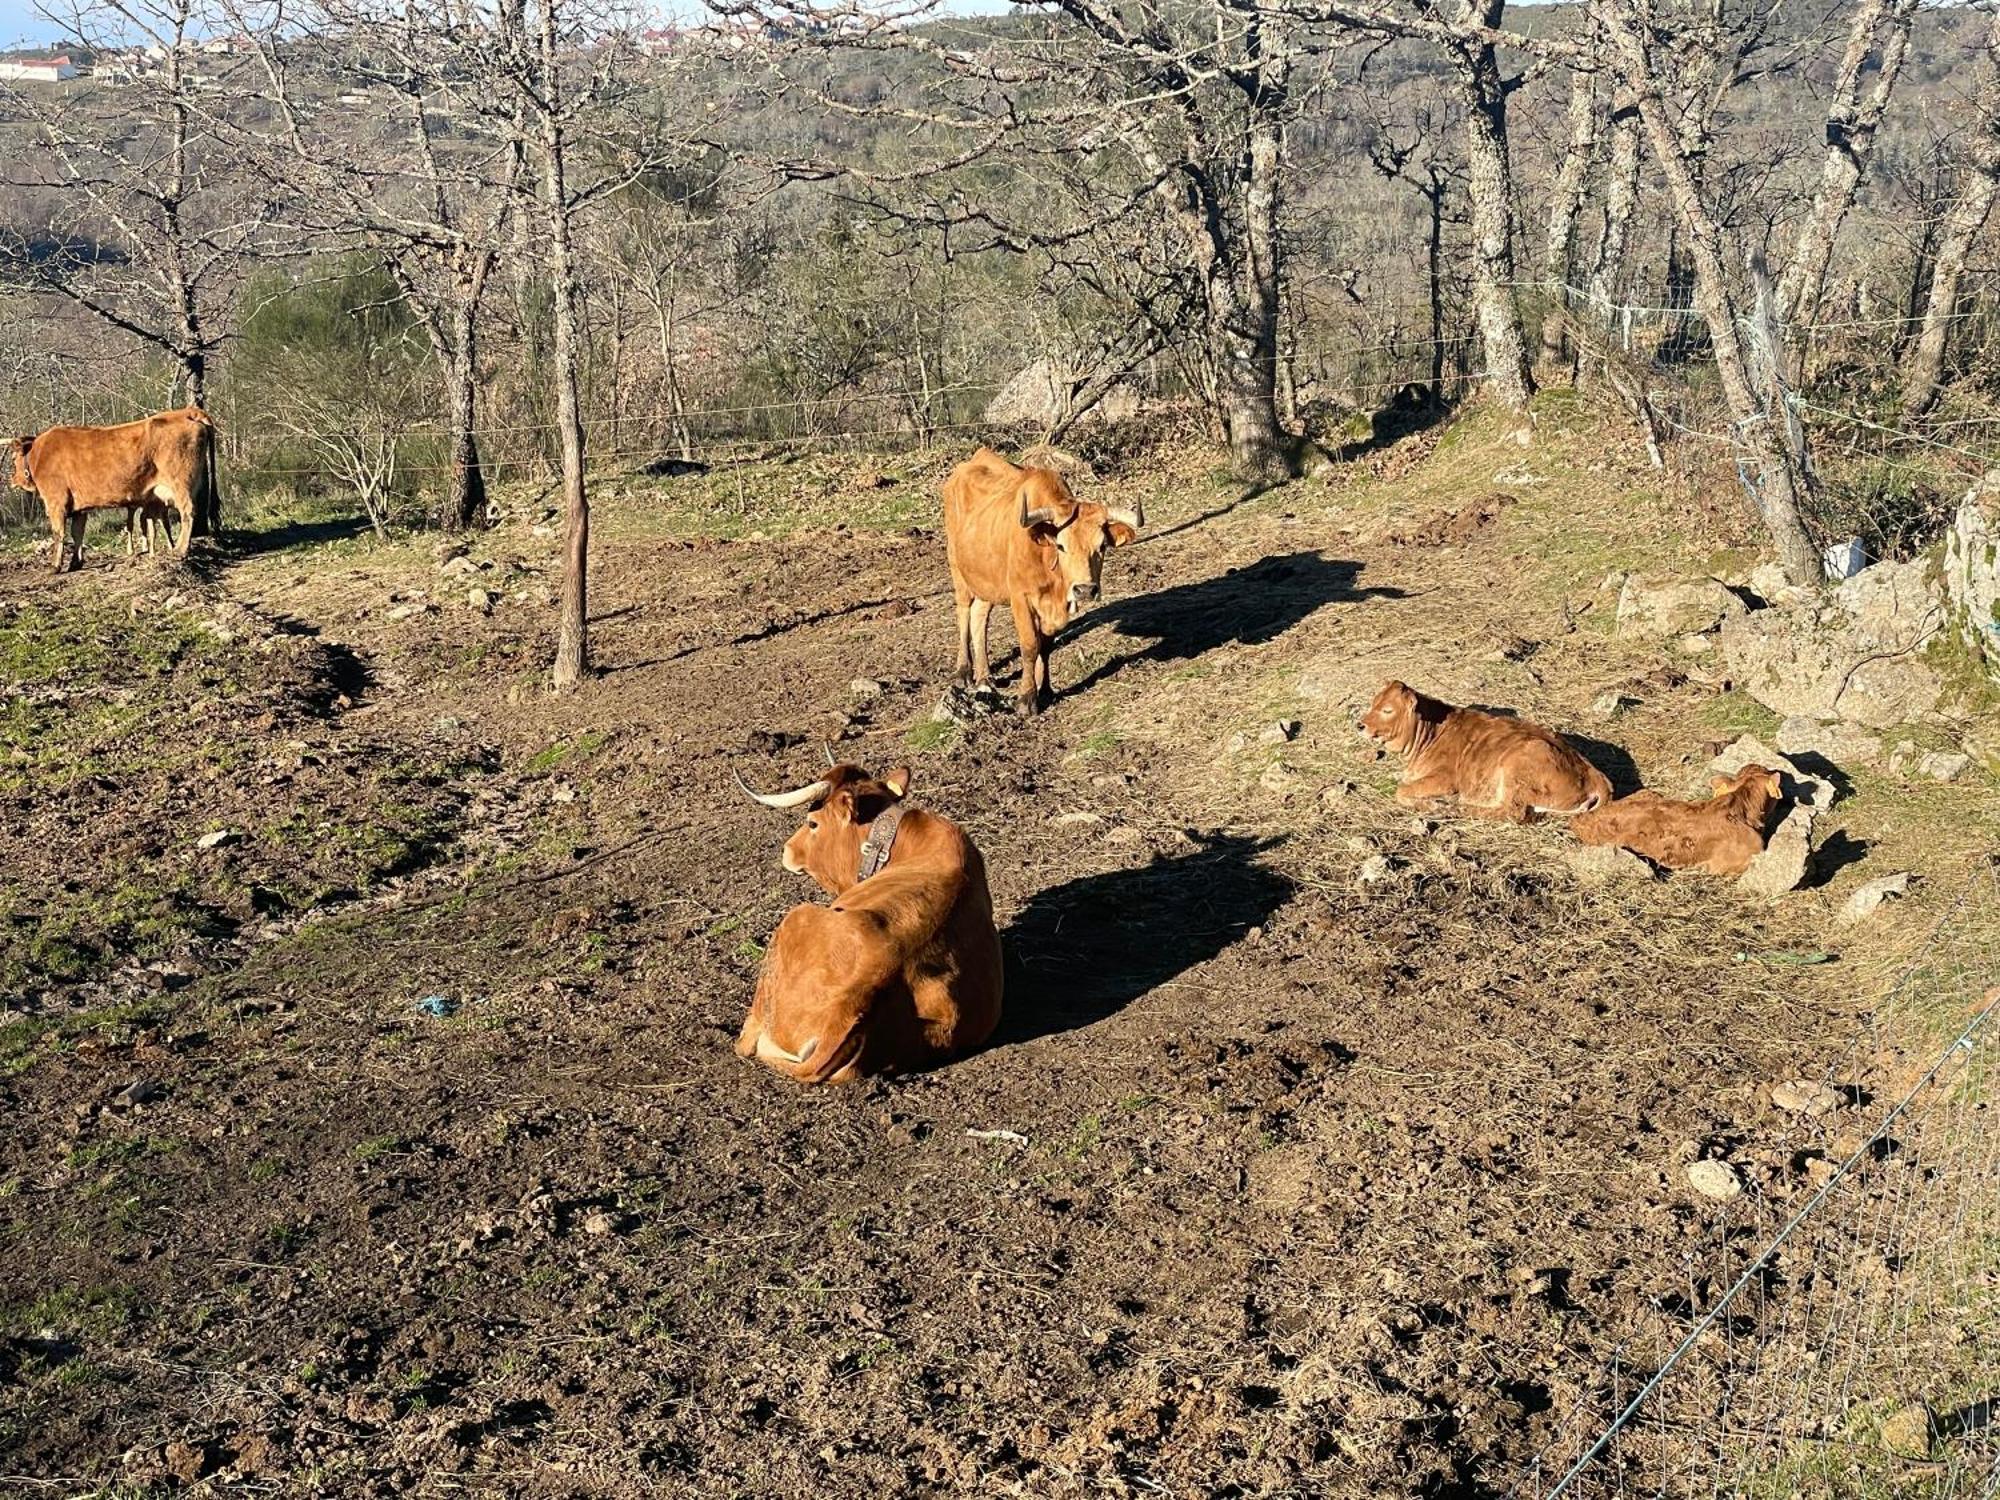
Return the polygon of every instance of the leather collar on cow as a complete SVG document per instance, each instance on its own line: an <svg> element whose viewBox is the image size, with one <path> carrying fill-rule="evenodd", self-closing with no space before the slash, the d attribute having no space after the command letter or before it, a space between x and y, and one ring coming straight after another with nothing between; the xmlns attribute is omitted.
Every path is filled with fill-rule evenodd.
<svg viewBox="0 0 2000 1500"><path fill-rule="evenodd" d="M899 801L892 804L872 821L861 846L857 882L864 881L880 871L889 861L898 829L907 807Z"/></svg>

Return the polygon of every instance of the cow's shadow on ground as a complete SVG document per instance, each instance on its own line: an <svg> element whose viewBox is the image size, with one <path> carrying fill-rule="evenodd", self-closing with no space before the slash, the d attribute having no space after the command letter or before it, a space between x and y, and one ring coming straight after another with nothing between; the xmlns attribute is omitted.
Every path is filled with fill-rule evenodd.
<svg viewBox="0 0 2000 1500"><path fill-rule="evenodd" d="M1086 1026L1117 1013L1135 999L1217 955L1267 919L1292 895L1292 882L1257 861L1278 840L1219 833L1199 837L1197 849L1141 867L1086 876L1044 889L1030 898L1002 934L1006 963L1004 1012L992 1044L999 1047Z"/></svg>
<svg viewBox="0 0 2000 1500"><path fill-rule="evenodd" d="M1123 635L1155 638L1153 644L1103 661L1065 693L1081 691L1139 661L1189 661L1227 644L1258 645L1276 639L1325 605L1404 596L1404 590L1392 587L1358 587L1363 564L1310 551L1273 556L1208 579L1117 600L1086 617L1085 628L1106 622Z"/></svg>

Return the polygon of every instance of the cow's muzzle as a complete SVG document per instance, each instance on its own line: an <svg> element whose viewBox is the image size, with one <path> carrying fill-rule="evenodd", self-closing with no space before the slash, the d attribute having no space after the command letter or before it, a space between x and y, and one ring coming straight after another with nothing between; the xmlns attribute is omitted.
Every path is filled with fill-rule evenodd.
<svg viewBox="0 0 2000 1500"><path fill-rule="evenodd" d="M1096 583L1071 585L1068 594L1068 609L1072 616L1082 614L1100 598L1100 588Z"/></svg>

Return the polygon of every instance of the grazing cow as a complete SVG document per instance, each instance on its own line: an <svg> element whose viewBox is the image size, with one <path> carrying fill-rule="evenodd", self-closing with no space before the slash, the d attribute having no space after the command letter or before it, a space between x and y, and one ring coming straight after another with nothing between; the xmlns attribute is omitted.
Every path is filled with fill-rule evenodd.
<svg viewBox="0 0 2000 1500"><path fill-rule="evenodd" d="M1568 816L1583 813L1612 800L1609 780L1559 736L1532 722L1442 703L1393 680L1386 682L1357 726L1366 735L1405 757L1405 767L1395 797L1406 804L1455 794L1473 815L1527 823L1545 814Z"/></svg>
<svg viewBox="0 0 2000 1500"><path fill-rule="evenodd" d="M145 521L172 511L180 522L176 551L184 557L191 542L194 518L210 501L214 479L214 424L206 411L191 406L110 427L55 427L18 440L14 469L14 485L40 495L52 534L56 572L81 559L86 511L133 507Z"/></svg>
<svg viewBox="0 0 2000 1500"><path fill-rule="evenodd" d="M1701 868L1723 876L1740 876L1765 847L1767 824L1782 795L1780 776L1752 763L1731 776L1717 775L1712 782L1713 797L1701 802L1676 802L1645 789L1575 818L1568 827L1585 844L1622 846L1670 869Z"/></svg>
<svg viewBox="0 0 2000 1500"><path fill-rule="evenodd" d="M984 446L948 476L942 488L948 555L955 597L958 640L957 674L961 681L990 682L986 633L993 605L1006 603L1012 610L1022 655L1022 675L1016 698L1023 712L1036 713L1050 698L1048 659L1055 633L1099 598L1104 550L1136 541L1144 512L1075 501L1060 476L1047 468L1021 468Z"/></svg>
<svg viewBox="0 0 2000 1500"><path fill-rule="evenodd" d="M808 875L834 899L829 907L803 903L787 913L772 940L737 1051L801 1082L816 1084L923 1068L967 1051L986 1040L1000 1017L1002 962L982 856L958 826L939 815L907 806L909 771L894 769L877 781L855 765L835 765L820 779L795 791L770 796L742 788L766 807L808 809L805 823L784 846L785 870Z"/></svg>

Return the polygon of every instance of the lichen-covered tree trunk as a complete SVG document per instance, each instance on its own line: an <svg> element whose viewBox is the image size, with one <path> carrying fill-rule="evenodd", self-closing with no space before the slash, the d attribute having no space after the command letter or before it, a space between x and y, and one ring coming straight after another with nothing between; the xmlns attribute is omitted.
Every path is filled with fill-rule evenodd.
<svg viewBox="0 0 2000 1500"><path fill-rule="evenodd" d="M1640 170L1640 123L1637 108L1630 98L1621 96L1614 104L1609 133L1604 212L1604 230L1589 285L1592 301L1607 304L1621 294L1631 226L1637 204Z"/></svg>
<svg viewBox="0 0 2000 1500"><path fill-rule="evenodd" d="M1819 185L1779 286L1777 304L1784 327L1789 378L1799 379L1809 341L1810 324L1824 293L1835 242L1873 156L1877 134L1906 56L1916 0L1862 0L1855 10L1846 48L1826 116L1826 146ZM1880 59L1874 87L1862 98L1862 75L1868 59L1879 49ZM1887 35L1877 39L1886 22Z"/></svg>
<svg viewBox="0 0 2000 1500"><path fill-rule="evenodd" d="M1771 410L1770 394L1754 384L1723 258L1721 232L1701 193L1673 115L1662 95L1638 25L1615 6L1606 6L1606 28L1666 182L1670 204L1686 243L1686 252L1694 268L1694 301L1709 330L1724 399L1735 421L1737 442L1757 474L1752 495L1789 580L1805 585L1821 578L1820 559L1806 532L1800 511L1809 481L1802 454L1781 435L1789 427L1788 413Z"/></svg>
<svg viewBox="0 0 2000 1500"><path fill-rule="evenodd" d="M1465 134L1474 257L1472 291L1475 315L1481 334L1489 388L1504 406L1517 410L1525 408L1533 388L1526 345L1513 292L1512 188L1507 139L1507 95L1495 49L1488 41L1460 40L1451 44L1451 62L1467 106ZM1504 0L1460 0L1460 20L1497 29L1503 16Z"/></svg>
<svg viewBox="0 0 2000 1500"><path fill-rule="evenodd" d="M1549 310L1544 319L1540 341L1545 361L1557 364L1563 357L1568 287L1572 278L1577 224L1596 141L1597 107L1596 72L1580 67L1572 72L1568 118L1569 134L1565 154L1552 189L1544 259L1545 274L1549 282Z"/></svg>
<svg viewBox="0 0 2000 1500"><path fill-rule="evenodd" d="M1940 393L1952 326L1957 316L1961 282L1973 247L2000 197L2000 12L1996 10L1981 78L1980 102L1959 195L1948 212L1938 244L1921 333L1906 365L1904 384L1904 414L1915 418L1930 412Z"/></svg>

